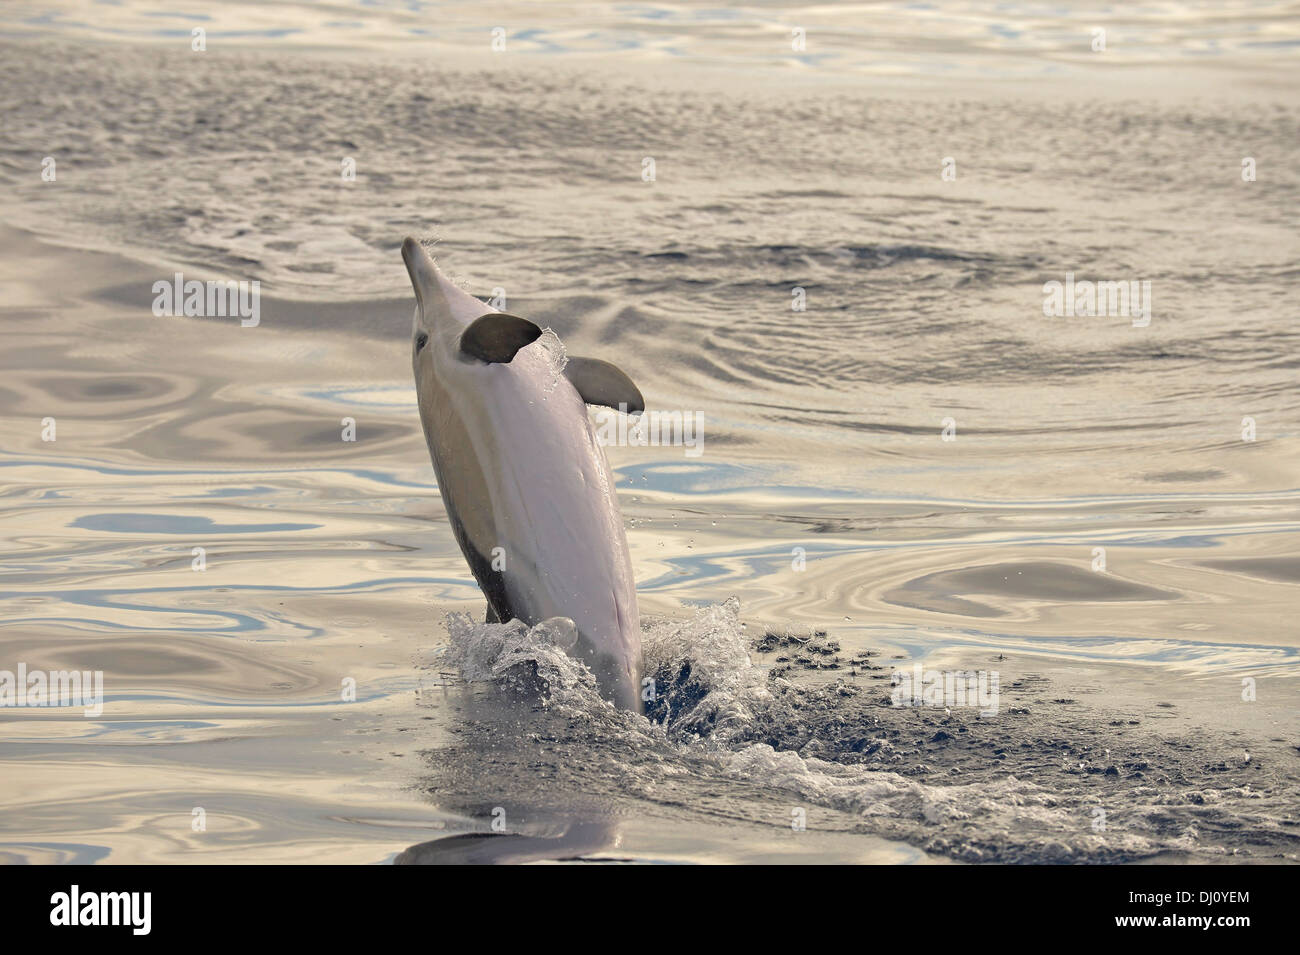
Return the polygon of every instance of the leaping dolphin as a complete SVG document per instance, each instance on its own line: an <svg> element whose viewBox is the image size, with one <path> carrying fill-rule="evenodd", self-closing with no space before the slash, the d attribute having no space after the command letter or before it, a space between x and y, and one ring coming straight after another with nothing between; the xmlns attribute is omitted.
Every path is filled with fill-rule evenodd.
<svg viewBox="0 0 1300 955"><path fill-rule="evenodd" d="M517 619L531 626L553 617L571 620L567 650L591 667L603 695L621 707L640 712L641 644L634 576L612 475L587 413L587 402L640 413L645 405L639 390L619 368L601 360L570 357L561 375L539 338L543 331L534 323L487 306L446 279L418 240L407 237L401 251L417 298L413 324L412 359L421 421L450 525L461 549L486 598L489 622Z"/></svg>

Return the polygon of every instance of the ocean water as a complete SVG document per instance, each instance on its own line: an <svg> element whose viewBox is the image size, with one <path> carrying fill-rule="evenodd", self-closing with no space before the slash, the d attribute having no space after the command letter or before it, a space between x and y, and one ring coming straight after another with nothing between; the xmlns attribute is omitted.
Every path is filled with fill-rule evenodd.
<svg viewBox="0 0 1300 955"><path fill-rule="evenodd" d="M336 3L126 3L7 4L0 12L0 318L8 335L0 393L0 668L103 670L105 708L0 709L0 857L13 861L968 861L1295 861L1300 794L1300 641L1293 622L1300 580L1296 294L1300 19L1286 4L1168 4L1064 10L1034 5L504 4ZM419 427L408 357L412 296L398 249L404 235L422 236L461 286L553 329L570 352L613 360L638 383L651 409L693 416L699 446L611 446L658 695L647 720L611 711L542 630L481 624L483 601L451 537ZM260 283L260 321L154 315L153 283L185 277ZM893 675L921 667L998 674L997 713L961 706L892 707ZM1121 314L1045 314L1046 283L1124 282L1143 302Z"/></svg>

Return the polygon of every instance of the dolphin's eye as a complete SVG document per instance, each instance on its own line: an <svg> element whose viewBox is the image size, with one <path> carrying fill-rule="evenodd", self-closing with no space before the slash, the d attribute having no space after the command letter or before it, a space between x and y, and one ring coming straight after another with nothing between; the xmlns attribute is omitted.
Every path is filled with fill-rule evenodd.
<svg viewBox="0 0 1300 955"><path fill-rule="evenodd" d="M415 344L417 353L424 348L428 341L428 335L421 331L416 338Z"/></svg>

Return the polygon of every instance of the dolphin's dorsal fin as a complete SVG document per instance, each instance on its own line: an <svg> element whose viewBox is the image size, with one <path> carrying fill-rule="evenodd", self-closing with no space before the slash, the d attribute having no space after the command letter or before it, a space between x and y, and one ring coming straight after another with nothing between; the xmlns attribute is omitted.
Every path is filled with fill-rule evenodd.
<svg viewBox="0 0 1300 955"><path fill-rule="evenodd" d="M484 315L472 322L462 335L460 341L460 348L463 353L489 363L510 363L519 350L537 340L543 334L537 325L523 318L505 313L495 312Z"/></svg>
<svg viewBox="0 0 1300 955"><path fill-rule="evenodd" d="M635 414L641 413L645 407L644 399L639 390L627 375L615 365L598 359L578 357L569 357L564 372L585 403L601 405Z"/></svg>

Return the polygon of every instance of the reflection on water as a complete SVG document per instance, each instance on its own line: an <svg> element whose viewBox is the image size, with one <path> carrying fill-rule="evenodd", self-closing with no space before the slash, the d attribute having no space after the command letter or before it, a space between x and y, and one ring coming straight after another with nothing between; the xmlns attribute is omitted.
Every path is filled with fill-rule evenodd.
<svg viewBox="0 0 1300 955"><path fill-rule="evenodd" d="M600 822L573 821L554 835L543 837L487 833L470 833L433 840L409 848L396 857L395 864L520 864L539 861L566 861L590 858L596 853L615 848L619 841L619 830L615 822Z"/></svg>
<svg viewBox="0 0 1300 955"><path fill-rule="evenodd" d="M1146 71L1150 95L1088 86L1087 14L895 6L807 12L808 56L752 52L755 36L788 47L785 22L763 8L619 7L595 25L557 6L534 30L512 29L509 66L457 48L459 37L489 40L468 8L453 9L436 34L421 3L359 9L356 27L295 6L239 5L211 13L206 56L168 48L199 16L127 2L90 22L76 4L0 12L6 143L0 145L0 318L7 332L0 389L0 668L103 670L106 706L95 720L69 709L0 710L0 859L7 861L888 861L1245 856L1291 859L1300 642L1292 622L1300 576L1296 327L1283 309L1295 291L1297 170L1275 151L1295 136L1296 104L1267 85L1290 61L1295 17L1277 10L1231 22L1181 4L1114 23L1115 58ZM435 231L443 263L478 295L506 288L512 310L539 318L575 349L625 366L655 408L697 411L705 425L702 458L671 448L610 448L646 619L673 622L738 596L749 638L827 631L836 651L751 650L759 680L744 710L660 730L556 713L429 667L424 652L447 641L446 613L482 614L482 599L448 530L413 404L401 235ZM1008 700L996 722L879 709L892 667L915 663L1002 671ZM177 269L264 282L262 323L153 317L150 287ZM1154 320L1044 318L1041 285L1066 273L1153 282ZM684 710L715 689L685 657L670 668ZM1216 61L1222 97L1184 97L1169 75L1202 81L1194 57ZM1065 77L1046 107L1035 90L1001 85L1024 75ZM385 47L395 60L311 51L328 44ZM1090 829L1094 802L1117 812L1110 841ZM636 71L670 56L689 81ZM341 155L358 158L359 179L345 188L336 168ZM40 181L37 157L59 156L57 183ZM1247 149L1268 175L1240 180ZM656 182L641 180L642 157L657 158Z"/></svg>
<svg viewBox="0 0 1300 955"><path fill-rule="evenodd" d="M162 12L145 0L114 0L111 11L77 0L48 0L37 6L22 1L8 5L0 25L9 35L58 34L70 37L189 43L194 27L202 27L213 44L273 41L287 45L393 50L414 49L432 57L470 48L490 49L492 24L506 24L506 51L529 57L590 56L660 60L689 59L741 69L758 67L864 73L879 76L913 75L1042 77L1078 69L1092 56L1092 31L1101 23L1108 29L1107 51L1124 65L1233 59L1244 54L1282 55L1299 46L1292 8L1267 2L1241 5L1239 17L1229 18L1212 4L1175 2L1126 10L1103 4L1073 4L1067 7L961 1L942 4L899 2L813 6L795 11L781 4L718 2L704 6L678 2L595 4L507 2L493 5L490 23L473 3L424 0L372 0L341 11L338 5L266 4L196 4L179 0Z"/></svg>

